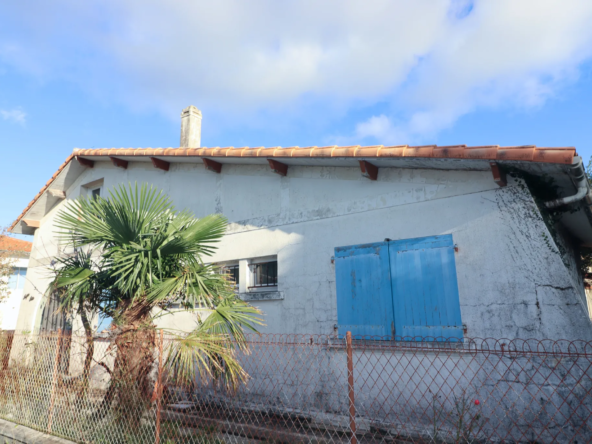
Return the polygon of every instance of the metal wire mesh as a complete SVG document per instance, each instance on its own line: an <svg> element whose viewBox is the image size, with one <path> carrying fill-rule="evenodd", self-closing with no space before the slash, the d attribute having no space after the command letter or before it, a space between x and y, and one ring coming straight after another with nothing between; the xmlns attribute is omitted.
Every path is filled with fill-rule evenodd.
<svg viewBox="0 0 592 444"><path fill-rule="evenodd" d="M0 417L82 443L245 443L249 442L356 443L402 442L427 443L516 442L533 443L592 443L592 343L559 341L466 339L461 343L417 341L387 341L370 338L351 340L330 336L306 335L248 335L249 352L237 356L250 379L232 391L216 380L198 374L191 385L176 386L167 374L166 357L175 339L155 340L153 369L149 376L152 392L147 402L137 381L112 377L118 352L113 338L94 338L87 381L84 374L90 345L84 335L4 333L0 335Z"/></svg>

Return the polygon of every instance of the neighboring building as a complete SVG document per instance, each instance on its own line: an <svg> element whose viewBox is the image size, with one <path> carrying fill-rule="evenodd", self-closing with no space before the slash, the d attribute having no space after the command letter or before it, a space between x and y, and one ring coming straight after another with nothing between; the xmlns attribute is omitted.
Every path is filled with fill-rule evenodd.
<svg viewBox="0 0 592 444"><path fill-rule="evenodd" d="M11 276L9 277L8 284L9 296L0 302L0 330L14 330L16 327L19 309L23 300L23 291L25 284L27 271L31 249L33 244L30 242L6 236L0 236L0 255L8 260L13 269Z"/></svg>
<svg viewBox="0 0 592 444"><path fill-rule="evenodd" d="M592 334L578 252L581 246L592 246L591 192L575 148L428 146L377 146L261 148L200 148L201 113L193 106L182 113L181 148L151 149L75 149L10 228L15 233L34 234L34 245L17 328L30 330L49 325L44 319L50 315L44 293L50 278L47 268L55 256L67 253L55 238L54 219L66 201L84 194L105 196L115 185L147 182L165 191L180 209L188 208L199 217L222 212L230 221L229 229L212 261L224 266L236 277L238 293L264 311L267 332L329 334L350 330L356 334L414 336L592 339ZM548 204L566 210L557 224L547 226L543 200L568 197L564 201ZM181 313L161 319L163 324L192 328L196 315Z"/></svg>

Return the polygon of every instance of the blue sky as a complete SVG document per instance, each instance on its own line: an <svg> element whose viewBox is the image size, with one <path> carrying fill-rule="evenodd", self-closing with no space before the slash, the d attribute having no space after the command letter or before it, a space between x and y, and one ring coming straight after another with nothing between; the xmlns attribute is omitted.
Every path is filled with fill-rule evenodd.
<svg viewBox="0 0 592 444"><path fill-rule="evenodd" d="M446 0L300 1L254 0L181 1L130 0L46 1L3 2L0 6L0 135L2 207L0 211L0 227L11 223L74 148L179 146L180 109L192 104L203 110L203 146L300 146L338 144L432 144L574 146L586 161L592 154L592 3L588 0L502 0L490 1Z"/></svg>

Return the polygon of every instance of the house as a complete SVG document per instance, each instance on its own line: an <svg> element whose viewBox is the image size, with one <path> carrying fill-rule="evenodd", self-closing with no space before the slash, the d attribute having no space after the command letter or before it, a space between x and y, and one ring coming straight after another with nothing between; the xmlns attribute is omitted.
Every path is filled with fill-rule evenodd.
<svg viewBox="0 0 592 444"><path fill-rule="evenodd" d="M47 307L55 302L44 296L50 277L46 270L56 256L68 253L56 238L55 217L66 201L82 195L106 195L116 184L150 183L171 196L178 209L188 208L198 217L220 212L230 220L229 230L212 259L235 278L239 295L265 312L266 332L326 334L351 332L357 335L454 338L472 337L577 339L592 340L592 326L588 311L582 274L581 248L592 247L592 199L582 163L574 148L544 148L532 146L362 146L219 148L200 148L201 112L192 106L182 112L181 148L147 148L75 149L12 225L11 232L35 235L17 328L28 331L58 325L46 321L55 312ZM181 312L160 319L161 325L192 328L196 316Z"/></svg>
<svg viewBox="0 0 592 444"><path fill-rule="evenodd" d="M29 256L32 248L32 243L11 237L0 235L0 257L4 263L12 267L12 272L8 279L8 293L6 297L0 301L0 330L14 330L17 323L18 312L23 298L23 291L25 284L29 260Z"/></svg>

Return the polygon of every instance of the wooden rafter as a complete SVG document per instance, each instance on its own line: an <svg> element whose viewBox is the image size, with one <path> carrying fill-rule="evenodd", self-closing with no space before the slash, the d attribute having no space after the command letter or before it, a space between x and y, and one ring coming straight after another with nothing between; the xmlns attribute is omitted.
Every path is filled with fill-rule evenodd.
<svg viewBox="0 0 592 444"><path fill-rule="evenodd" d="M286 176L287 174L288 169L288 165L285 164L280 162L273 159L268 159L268 162L273 172L278 174L281 176Z"/></svg>
<svg viewBox="0 0 592 444"><path fill-rule="evenodd" d="M52 188L48 189L48 193L52 196L60 199L64 199L66 198L66 194L65 191L60 190L56 189L50 189Z"/></svg>
<svg viewBox="0 0 592 444"><path fill-rule="evenodd" d="M81 156L76 156L76 159L79 163L81 165L88 168L93 168L94 166L94 161L80 157Z"/></svg>
<svg viewBox="0 0 592 444"><path fill-rule="evenodd" d="M498 164L495 162L490 162L490 165L493 177L495 183L501 187L505 187L507 185L507 181L506 174L500 169Z"/></svg>
<svg viewBox="0 0 592 444"><path fill-rule="evenodd" d="M129 168L128 167L128 161L115 157L111 157L110 155L110 158L114 166L125 169Z"/></svg>
<svg viewBox="0 0 592 444"><path fill-rule="evenodd" d="M221 173L222 165L221 163L206 158L202 158L202 160L206 169L213 172L217 173Z"/></svg>
<svg viewBox="0 0 592 444"><path fill-rule="evenodd" d="M22 222L28 227L33 228L39 228L40 226L40 222L39 220L23 219L22 218Z"/></svg>
<svg viewBox="0 0 592 444"><path fill-rule="evenodd" d="M378 167L369 162L364 160L360 160L359 162L362 175L362 176L374 181L378 180L377 179L378 173Z"/></svg>
<svg viewBox="0 0 592 444"><path fill-rule="evenodd" d="M150 157L152 163L155 168L160 169L164 171L169 171L170 165L170 163L155 157Z"/></svg>

